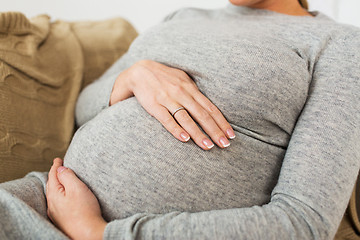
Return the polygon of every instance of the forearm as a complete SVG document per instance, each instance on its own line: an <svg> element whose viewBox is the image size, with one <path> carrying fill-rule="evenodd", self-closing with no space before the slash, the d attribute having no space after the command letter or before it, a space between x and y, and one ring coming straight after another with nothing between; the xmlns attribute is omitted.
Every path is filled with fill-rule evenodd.
<svg viewBox="0 0 360 240"><path fill-rule="evenodd" d="M91 84L89 85L81 92L77 101L75 114L76 118L76 122L79 127L96 116L100 112L105 108L109 107L110 98L115 81L119 74L130 66L133 62L131 58L128 54L124 54L121 58L114 63L101 77Z"/></svg>
<svg viewBox="0 0 360 240"><path fill-rule="evenodd" d="M104 239L330 239L328 229L334 228L330 223L324 222L320 215L311 208L297 200L285 195L279 195L273 197L272 203L261 207L257 206L250 208L222 210L196 213L171 213L164 215L152 215L138 214L126 219L110 222L105 229Z"/></svg>
<svg viewBox="0 0 360 240"><path fill-rule="evenodd" d="M116 78L114 74L105 79L101 81L95 82L84 89L79 96L76 106L76 122L78 126L82 125L93 118L101 111L109 106L109 101L112 87Z"/></svg>

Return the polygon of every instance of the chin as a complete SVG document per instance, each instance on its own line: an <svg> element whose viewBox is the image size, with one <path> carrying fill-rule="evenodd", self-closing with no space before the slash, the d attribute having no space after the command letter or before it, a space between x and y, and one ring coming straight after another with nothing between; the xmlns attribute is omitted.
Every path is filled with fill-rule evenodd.
<svg viewBox="0 0 360 240"><path fill-rule="evenodd" d="M260 0L229 0L230 3L234 5L241 6L250 6L258 3L262 1Z"/></svg>

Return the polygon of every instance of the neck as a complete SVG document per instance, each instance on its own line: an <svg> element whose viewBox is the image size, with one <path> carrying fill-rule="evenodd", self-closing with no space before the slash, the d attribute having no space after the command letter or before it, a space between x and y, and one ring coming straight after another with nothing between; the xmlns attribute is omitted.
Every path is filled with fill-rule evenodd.
<svg viewBox="0 0 360 240"><path fill-rule="evenodd" d="M268 10L284 14L298 16L312 16L309 12L302 8L299 2L298 1L290 0L268 0L266 1L261 1L252 5L251 5L247 7L262 9Z"/></svg>

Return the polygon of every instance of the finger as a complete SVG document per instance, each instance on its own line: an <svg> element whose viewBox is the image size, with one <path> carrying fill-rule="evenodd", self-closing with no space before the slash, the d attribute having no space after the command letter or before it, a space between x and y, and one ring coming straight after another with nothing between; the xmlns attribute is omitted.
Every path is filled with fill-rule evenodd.
<svg viewBox="0 0 360 240"><path fill-rule="evenodd" d="M71 169L61 166L57 169L57 178L58 178L60 183L64 186L66 192L72 191L76 191L79 187L85 187L87 188L85 184L81 181Z"/></svg>
<svg viewBox="0 0 360 240"><path fill-rule="evenodd" d="M183 96L182 101L184 102L181 102L191 116L201 127L207 134L219 147L224 148L229 147L230 143L224 133L219 127L215 121L209 113L198 103L190 96ZM190 124L185 114L182 113L181 116L185 117L185 119L179 118L179 114L177 114L176 119L184 129L188 131L191 136L193 135L188 128L188 126L182 124Z"/></svg>
<svg viewBox="0 0 360 240"><path fill-rule="evenodd" d="M168 113L163 115L167 117L164 122L168 120L170 124L163 123L164 127L166 125L175 127L180 129L185 132L186 131L194 141L196 144L205 150L211 149L214 145L210 139L201 131L199 127L190 116L187 112L185 108L179 110L179 104L169 99L166 99L161 102L164 102L162 109ZM180 117L181 122L179 122L177 116L181 112L186 112L181 114L182 117ZM169 113L170 110L172 114Z"/></svg>
<svg viewBox="0 0 360 240"><path fill-rule="evenodd" d="M210 139L208 139L191 117L195 116L194 120L195 119L203 129L218 146L224 148L229 146L230 144L228 140L220 128L219 128L214 120L196 101L191 97L187 91L180 87L181 88L176 88L177 92L176 96L181 102L185 108L189 107L190 111L190 115L186 113L182 113L180 115L180 111L174 115L175 118L182 128L186 130L197 145L207 150L212 148L213 144ZM173 104L176 102L169 99L167 95L162 98L159 97L159 102L165 103L164 106L171 111L177 109L178 109L179 103ZM183 116L179 118L178 115Z"/></svg>
<svg viewBox="0 0 360 240"><path fill-rule="evenodd" d="M160 105L157 106L159 107L155 107L153 111L153 116L160 121L160 122L174 137L183 142L187 142L190 138L190 136L175 120L166 108Z"/></svg>
<svg viewBox="0 0 360 240"><path fill-rule="evenodd" d="M58 158L55 158L53 162L53 164L48 174L48 178L46 192L48 196L49 193L56 192L63 190L63 187L59 181L57 177L57 169L62 166L63 162L62 159Z"/></svg>
<svg viewBox="0 0 360 240"><path fill-rule="evenodd" d="M203 149L208 150L215 146L214 145L212 141L201 131L199 127L190 116L187 111L183 110L177 112L174 116L179 124L188 132L195 143Z"/></svg>
<svg viewBox="0 0 360 240"><path fill-rule="evenodd" d="M193 95L195 100L208 112L215 121L219 127L228 138L233 139L235 138L235 134L233 129L220 111L211 101L200 92L199 91Z"/></svg>

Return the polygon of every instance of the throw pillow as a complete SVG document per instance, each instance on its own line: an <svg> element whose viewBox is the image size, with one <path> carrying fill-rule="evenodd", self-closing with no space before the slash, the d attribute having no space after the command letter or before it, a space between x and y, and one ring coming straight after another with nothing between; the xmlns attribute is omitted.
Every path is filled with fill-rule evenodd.
<svg viewBox="0 0 360 240"><path fill-rule="evenodd" d="M77 97L82 87L95 79L125 51L136 36L136 32L130 24L119 18L98 23L69 23L62 21L50 22L49 16L43 15L30 19L26 18L23 14L15 12L0 13L0 182L22 177L30 171L48 171L54 157L63 157L74 131L74 110ZM105 32L113 32L110 34L100 36Z"/></svg>

